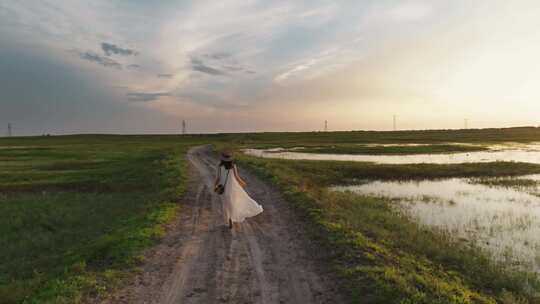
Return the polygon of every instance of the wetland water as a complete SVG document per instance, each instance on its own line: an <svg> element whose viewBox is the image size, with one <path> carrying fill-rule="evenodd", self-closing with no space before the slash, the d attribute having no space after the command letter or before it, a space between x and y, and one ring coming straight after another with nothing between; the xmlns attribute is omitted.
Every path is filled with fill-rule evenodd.
<svg viewBox="0 0 540 304"><path fill-rule="evenodd" d="M434 228L444 232L456 240L477 246L487 251L494 259L514 268L532 270L540 274L540 175L530 175L518 177L499 177L479 179L469 178L458 178L416 181L380 181L368 180L357 186L337 186L330 189L337 191L350 191L363 195L383 197L394 200L396 209L422 225ZM488 146L489 150L483 151L458 153L391 155L359 155L303 153L301 146L289 151L279 148L265 150L257 149L249 149L244 152L254 156L270 158L318 160L357 161L385 164L413 164L420 163L449 164L506 161L523 162L540 164L540 143L525 144L506 143L499 145Z"/></svg>
<svg viewBox="0 0 540 304"><path fill-rule="evenodd" d="M452 178L453 179L414 181L370 181L360 185L352 186L342 186L332 187L333 191L350 191L364 195L386 197L394 200L398 209L421 224L436 228L446 232L458 240L473 243L491 253L494 259L503 262L510 267L517 267L521 269L533 270L540 274L540 199L537 195L540 191L538 185L515 188L500 186L488 186L480 183L474 179ZM520 177L529 180L540 181L540 174Z"/></svg>
<svg viewBox="0 0 540 304"><path fill-rule="evenodd" d="M443 164L471 163L505 161L524 162L540 164L540 144L536 143L534 144L520 145L514 144L490 146L490 150L484 151L452 153L422 154L392 155L375 155L359 154L355 155L349 154L325 154L298 152L302 148L296 147L294 152L284 151L280 148L268 149L247 149L243 151L249 155L266 158L274 158L304 160L324 160L347 161L372 162L383 164L411 164L420 163Z"/></svg>

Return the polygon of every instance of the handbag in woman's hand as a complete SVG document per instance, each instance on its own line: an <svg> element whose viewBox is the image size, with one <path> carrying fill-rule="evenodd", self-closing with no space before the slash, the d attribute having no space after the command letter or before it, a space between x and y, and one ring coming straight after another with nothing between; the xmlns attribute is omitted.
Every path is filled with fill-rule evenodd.
<svg viewBox="0 0 540 304"><path fill-rule="evenodd" d="M222 195L224 193L225 189L224 185L220 184L216 184L214 188L214 192L220 195Z"/></svg>
<svg viewBox="0 0 540 304"><path fill-rule="evenodd" d="M229 170L227 170L227 172L225 180L223 184L219 184L215 185L214 190L214 192L218 194L218 195L222 195L225 191L225 186L227 183L229 174Z"/></svg>

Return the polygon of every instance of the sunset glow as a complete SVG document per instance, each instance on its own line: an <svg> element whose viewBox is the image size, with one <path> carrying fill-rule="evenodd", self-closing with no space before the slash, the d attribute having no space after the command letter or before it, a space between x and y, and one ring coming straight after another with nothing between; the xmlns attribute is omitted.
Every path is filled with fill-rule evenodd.
<svg viewBox="0 0 540 304"><path fill-rule="evenodd" d="M321 130L326 119L331 130L392 130L392 117L396 114L398 129L464 128L464 119L473 128L536 125L540 122L540 88L537 83L540 78L540 6L537 1L286 1L165 1L154 3L139 1L38 1L0 1L0 121L12 123L19 135L99 132L110 133L177 133L184 118L192 132L289 131Z"/></svg>

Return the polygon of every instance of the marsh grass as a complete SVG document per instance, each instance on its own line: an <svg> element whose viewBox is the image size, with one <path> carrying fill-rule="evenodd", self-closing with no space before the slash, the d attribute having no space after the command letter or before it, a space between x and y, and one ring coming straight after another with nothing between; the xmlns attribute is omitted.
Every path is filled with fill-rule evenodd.
<svg viewBox="0 0 540 304"><path fill-rule="evenodd" d="M398 176L419 178L449 176L485 176L538 170L537 166L509 166L503 163L488 164L427 166L436 170L429 172L424 165L408 166L380 166L376 168L366 164L259 159L243 155L242 162L257 173L271 181L283 191L287 199L294 205L309 227L311 237L323 246L336 272L343 280L344 289L352 302L361 303L535 303L530 288L539 288L538 281L535 275L527 272L503 270L503 265L492 261L487 253L471 244L457 240L448 232L423 227L396 211L391 200L349 193L331 192L325 189L331 185L348 180L352 177L393 177Z"/></svg>
<svg viewBox="0 0 540 304"><path fill-rule="evenodd" d="M280 147L289 148L302 146L303 147L340 144L354 144L383 143L396 144L411 143L430 144L461 143L488 144L512 142L534 142L540 140L540 128L534 127L518 127L512 128L469 129L465 130L431 130L377 131L350 131L328 132L277 132L222 134L209 135L208 139L213 142L223 142L241 148L265 148Z"/></svg>
<svg viewBox="0 0 540 304"><path fill-rule="evenodd" d="M475 184L480 184L493 187L499 187L514 188L519 190L525 188L536 188L540 185L540 181L533 179L515 177L517 178L502 177L504 178L474 178L469 180L470 183Z"/></svg>
<svg viewBox="0 0 540 304"><path fill-rule="evenodd" d="M303 160L269 159L267 164L278 165L282 168L286 168L292 172L303 172L312 179L315 183L327 185L342 185L355 184L367 180L393 180L398 181L411 180L439 179L456 177L483 178L503 176L515 176L540 173L540 164L509 162L474 163L456 164L409 164L405 165L393 164L378 164L363 162L329 161Z"/></svg>

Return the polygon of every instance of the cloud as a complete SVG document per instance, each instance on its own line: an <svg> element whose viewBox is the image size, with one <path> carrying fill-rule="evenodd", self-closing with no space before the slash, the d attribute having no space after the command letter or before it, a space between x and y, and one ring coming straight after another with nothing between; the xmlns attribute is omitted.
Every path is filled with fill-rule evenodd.
<svg viewBox="0 0 540 304"><path fill-rule="evenodd" d="M126 68L131 69L139 69L140 67L140 65L136 64L130 64L126 66Z"/></svg>
<svg viewBox="0 0 540 304"><path fill-rule="evenodd" d="M208 66L201 60L196 58L192 58L191 60L192 70L196 71L215 76L222 76L227 75L227 73L221 70Z"/></svg>
<svg viewBox="0 0 540 304"><path fill-rule="evenodd" d="M410 21L419 20L424 18L428 16L433 12L433 8L427 3L415 2L417 3L403 3L395 7L388 12L389 16L394 19L400 21Z"/></svg>
<svg viewBox="0 0 540 304"><path fill-rule="evenodd" d="M293 63L286 67L286 70L281 72L274 77L274 82L279 83L283 83L292 79L299 80L307 80L312 79L348 66L357 61L361 57L358 48L362 40L358 38L339 45L335 45L328 49L318 52L299 61Z"/></svg>
<svg viewBox="0 0 540 304"><path fill-rule="evenodd" d="M166 92L149 93L147 92L128 92L127 95L129 101L138 102L145 102L154 101L159 99L162 97L167 96L171 96L171 94Z"/></svg>
<svg viewBox="0 0 540 304"><path fill-rule="evenodd" d="M223 52L219 52L217 53L204 54L197 57L192 57L191 60L192 70L212 75L229 75L229 73L240 72L248 70L238 63L235 59L231 53Z"/></svg>
<svg viewBox="0 0 540 304"><path fill-rule="evenodd" d="M274 79L275 82L282 82L288 79L292 76L299 73L300 72L305 70L308 69L316 63L312 59L311 61L301 64L297 65L290 69L276 76Z"/></svg>
<svg viewBox="0 0 540 304"><path fill-rule="evenodd" d="M225 66L221 66L225 69L229 71L234 71L232 72L240 71L244 70L244 68L240 66L230 65L223 65Z"/></svg>
<svg viewBox="0 0 540 304"><path fill-rule="evenodd" d="M177 97L178 101L191 103L210 108L214 109L235 110L244 110L250 107L245 103L239 103L236 101L232 101L227 98L223 96L218 92L211 91L199 90L198 89L182 92L175 96Z"/></svg>
<svg viewBox="0 0 540 304"><path fill-rule="evenodd" d="M111 54L120 55L129 56L133 55L134 56L138 54L137 52L131 49L126 48L122 48L110 43L103 42L102 44L101 42L101 47L104 53L108 56L113 55Z"/></svg>
<svg viewBox="0 0 540 304"><path fill-rule="evenodd" d="M126 90L128 89L128 86L122 85L111 85L110 87L112 88Z"/></svg>
<svg viewBox="0 0 540 304"><path fill-rule="evenodd" d="M205 57L217 60L220 60L229 58L233 55L232 54L225 52L216 52L218 53L206 54L204 55Z"/></svg>
<svg viewBox="0 0 540 304"><path fill-rule="evenodd" d="M192 69L195 71L217 76L222 76L226 75L226 73L220 70L204 65L192 65Z"/></svg>
<svg viewBox="0 0 540 304"><path fill-rule="evenodd" d="M203 63L203 61L199 59L195 58L191 58L191 61L192 65L202 65Z"/></svg>
<svg viewBox="0 0 540 304"><path fill-rule="evenodd" d="M120 63L112 59L105 57L99 55L91 51L87 51L83 52L79 51L74 51L81 59L96 63L101 65L105 67L108 67L117 69L121 69L124 67Z"/></svg>
<svg viewBox="0 0 540 304"><path fill-rule="evenodd" d="M171 79L173 76L173 74L157 74L157 77L160 78Z"/></svg>

